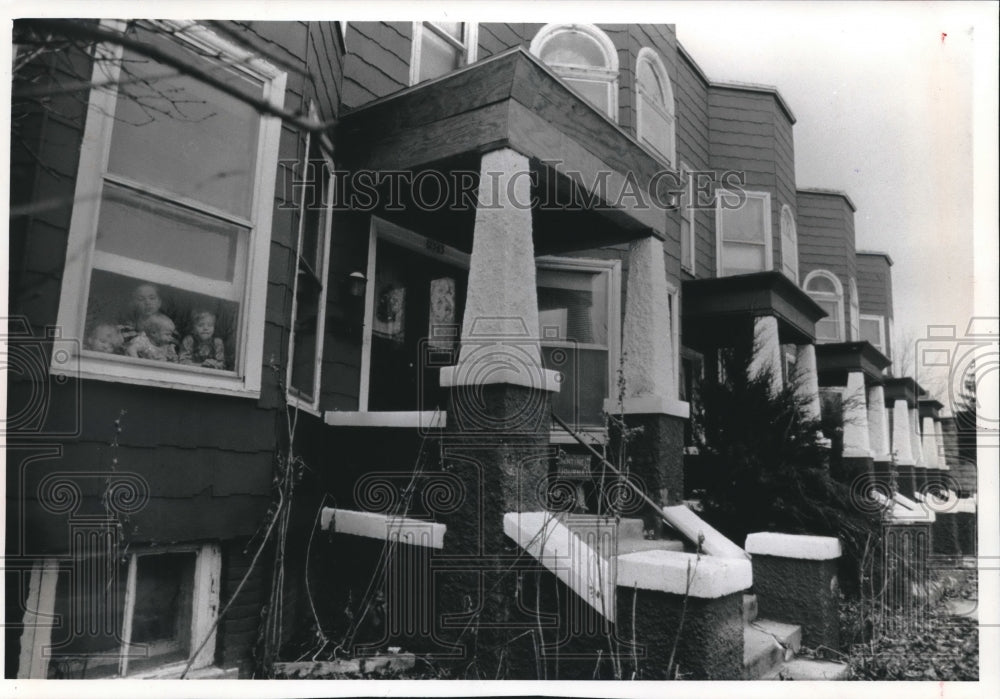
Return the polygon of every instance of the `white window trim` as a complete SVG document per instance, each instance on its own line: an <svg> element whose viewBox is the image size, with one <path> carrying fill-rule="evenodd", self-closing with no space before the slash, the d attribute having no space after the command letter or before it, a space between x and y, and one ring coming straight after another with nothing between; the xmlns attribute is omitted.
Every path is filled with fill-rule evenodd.
<svg viewBox="0 0 1000 699"><path fill-rule="evenodd" d="M317 330L312 397L311 401L300 395L292 385L292 374L295 343L295 327L298 309L298 258L301 254L304 233L305 211L307 197L303 197L299 219L295 264L296 273L293 288L292 307L288 351L288 365L286 369L286 400L290 406L303 410L318 417L322 416L319 408L326 319L326 309L329 281L330 245L332 237L332 206L335 183L333 174L335 167L330 154L332 150L328 141L320 134L307 134L305 146L305 158L308 163L312 138L319 138L321 142L321 151L325 164L330 168L331 176L327 192L324 193L327 207L321 239L323 247L323 259L321 269L316 271L322 284L318 304ZM310 104L310 118L317 119L318 115L314 104Z"/></svg>
<svg viewBox="0 0 1000 699"><path fill-rule="evenodd" d="M797 228L793 214L789 206L786 204L781 207L780 229L782 260L782 270L797 286L799 282L799 270ZM786 242L790 242L790 249L786 246Z"/></svg>
<svg viewBox="0 0 1000 699"><path fill-rule="evenodd" d="M665 158L668 166L674 167L676 162L676 110L671 79L666 67L658 53L649 47L644 47L639 50L636 61L636 78L635 83L637 123L636 134L639 141L661 157ZM655 100L649 100L664 119L669 124L668 147L669 152L663 153L649 140L643 136L643 98L644 92L638 79L639 66L644 63L648 64L659 79L665 90L664 98L667 104L661 105L655 104Z"/></svg>
<svg viewBox="0 0 1000 699"><path fill-rule="evenodd" d="M680 294L677 286L668 280L667 283L667 291L670 307L670 326L672 354L674 364L675 384L677 388L673 397L678 400L680 393L681 371L680 318Z"/></svg>
<svg viewBox="0 0 1000 699"><path fill-rule="evenodd" d="M217 631L214 627L220 606L221 576L221 550L216 543L199 544L169 546L130 551L124 603L126 610L134 604L137 560L138 556L180 552L196 552L196 558L192 591L192 615L189 640L189 652L193 654L207 637L207 641L191 664L190 671L210 668L214 661ZM56 620L55 611L56 591L60 568L58 559L50 558L40 561L32 568L24 617L24 629L22 633L18 679L46 679L48 672L49 658L46 652L51 643L52 628ZM127 674L128 654L122 651L118 663L119 669L118 675L133 679L156 678L178 678L187 666L190 658L149 669L139 673ZM129 644L131 629L131 616L126 612L123 616L122 650Z"/></svg>
<svg viewBox="0 0 1000 699"><path fill-rule="evenodd" d="M555 64L545 63L557 76L606 83L608 87L608 108L605 115L618 124L619 61L616 48L608 36L593 24L572 24L554 23L543 26L532 39L529 50L534 56L541 58L541 52L546 42L556 35L563 32L578 32L595 39L604 54L607 68L602 69L565 64ZM581 96L587 104L591 103ZM596 109L600 110L596 105L592 105ZM572 90L572 85L566 85ZM578 94L574 89L574 94Z"/></svg>
<svg viewBox="0 0 1000 699"><path fill-rule="evenodd" d="M756 198L763 200L764 259L765 265L763 271L771 271L773 267L773 248L771 214L771 201L769 192L751 191L743 191L747 199ZM715 211L716 227L716 277L731 276L724 273L723 260L723 247L724 237L722 212L725 199L739 197L739 193L720 188L716 190L716 207Z"/></svg>
<svg viewBox="0 0 1000 699"><path fill-rule="evenodd" d="M375 297L376 251L379 238L427 254L426 237L372 215L369 231L368 260L366 275L369 280L366 290L359 389L359 409L355 411L327 411L323 417L328 424L342 426L375 426L432 428L445 426L445 411L372 411L368 410L371 364L372 325L369 321L374 311ZM542 256L535 259L536 266L554 269L609 272L608 312L608 385L610 393L616 384L621 342L621 262L617 260ZM438 249L439 258L464 269L469 269L471 255L445 246Z"/></svg>
<svg viewBox="0 0 1000 699"><path fill-rule="evenodd" d="M837 305L837 319L839 338L835 340L823 340L827 342L844 342L846 337L845 332L845 310L843 286L837 276L827 270L817 269L808 273L803 282L802 287L810 297L816 300L834 301ZM836 291L833 293L809 290L810 282L816 278L824 278L832 282Z"/></svg>
<svg viewBox="0 0 1000 699"><path fill-rule="evenodd" d="M879 344L874 346L882 353L885 354L886 350L886 326L885 319L882 315L872 314L859 314L859 329L860 327L860 323L866 321L877 322L879 331ZM859 334L859 340L863 339Z"/></svg>
<svg viewBox="0 0 1000 699"><path fill-rule="evenodd" d="M856 282L854 278L849 278L849 289L850 297L848 301L848 307L849 315L848 320L851 333L850 341L860 341L860 323L859 300Z"/></svg>
<svg viewBox="0 0 1000 699"><path fill-rule="evenodd" d="M235 372L221 372L190 367L104 356L91 352L82 353L74 343L72 351L78 355L80 378L137 384L257 398L260 394L268 265L273 201L281 123L279 118L260 115L254 194L252 202L244 290L241 304L238 361ZM65 338L83 338L100 207L111 144L120 61L96 62L78 169L57 322ZM273 105L282 106L287 74L190 20L159 22L173 37L200 49L226 58L229 64L263 82L263 97ZM122 46L102 46L103 54L119 59L123 54ZM102 28L120 31L125 25L119 21L102 21ZM65 366L65 358L52 357L52 371Z"/></svg>
<svg viewBox="0 0 1000 699"><path fill-rule="evenodd" d="M680 171L685 184L685 192L682 196L680 211L681 217L688 222L688 228L690 260L684 260L682 254L681 265L682 269L689 272L692 276L696 276L696 240L695 218L697 209L693 205L696 194L694 187L694 177L689 166L682 161L680 165Z"/></svg>
<svg viewBox="0 0 1000 699"><path fill-rule="evenodd" d="M440 30L429 29L435 34L456 48L464 51L464 65L459 67L459 69L476 61L478 48L478 24L474 22L463 22L463 41L459 42L447 33ZM409 86L417 85L420 81L420 71L423 33L426 29L425 22L412 22L412 45L409 80Z"/></svg>

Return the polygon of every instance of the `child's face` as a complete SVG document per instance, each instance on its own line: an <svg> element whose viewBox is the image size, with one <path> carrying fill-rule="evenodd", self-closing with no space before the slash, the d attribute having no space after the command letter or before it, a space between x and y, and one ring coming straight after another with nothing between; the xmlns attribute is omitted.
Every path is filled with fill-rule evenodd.
<svg viewBox="0 0 1000 699"><path fill-rule="evenodd" d="M113 353L123 346L124 340L121 333L118 328L108 325L97 327L91 338L91 348L96 351L109 353Z"/></svg>
<svg viewBox="0 0 1000 699"><path fill-rule="evenodd" d="M206 314L198 317L194 325L194 333L200 340L206 342L212 339L214 335L215 325L215 318L210 315Z"/></svg>
<svg viewBox="0 0 1000 699"><path fill-rule="evenodd" d="M140 285L133 293L133 304L142 317L148 317L160 311L161 303L157 289L151 285Z"/></svg>
<svg viewBox="0 0 1000 699"><path fill-rule="evenodd" d="M146 333L150 340L154 344L158 346L163 346L172 342L175 329L174 324L168 319L163 319L158 322L150 324L147 328Z"/></svg>

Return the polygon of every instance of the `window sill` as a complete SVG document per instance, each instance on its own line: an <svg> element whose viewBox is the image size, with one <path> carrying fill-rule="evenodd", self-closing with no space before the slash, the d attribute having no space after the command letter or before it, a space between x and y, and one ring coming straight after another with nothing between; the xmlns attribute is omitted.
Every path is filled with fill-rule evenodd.
<svg viewBox="0 0 1000 699"><path fill-rule="evenodd" d="M295 410L320 418L324 418L324 413L317 408L314 404L306 402L292 395L286 397L287 406Z"/></svg>
<svg viewBox="0 0 1000 699"><path fill-rule="evenodd" d="M145 361L126 358L105 359L85 354L79 356L79 363L76 372L79 378L86 379L192 391L257 399L260 394L259 389L248 387L247 381L231 372L225 372L197 367L183 367L165 363L161 366ZM73 374L64 364L58 367L58 373L69 376Z"/></svg>
<svg viewBox="0 0 1000 699"><path fill-rule="evenodd" d="M447 413L443 411L326 411L323 415L325 423L332 426L353 427L383 427L437 429L443 429L446 424Z"/></svg>

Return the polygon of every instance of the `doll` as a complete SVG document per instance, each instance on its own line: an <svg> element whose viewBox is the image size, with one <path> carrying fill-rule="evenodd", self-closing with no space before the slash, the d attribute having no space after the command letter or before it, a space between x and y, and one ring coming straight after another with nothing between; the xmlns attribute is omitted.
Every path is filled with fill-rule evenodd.
<svg viewBox="0 0 1000 699"><path fill-rule="evenodd" d="M199 309L192 312L191 317L193 332L182 339L179 361L183 364L196 365L216 369L225 369L225 352L224 341L215 335L216 315L211 312L203 309Z"/></svg>
<svg viewBox="0 0 1000 699"><path fill-rule="evenodd" d="M175 346L175 325L165 314L157 313L142 321L137 328L138 334L126 345L126 352L128 356L146 359L171 362L177 362L178 358Z"/></svg>
<svg viewBox="0 0 1000 699"><path fill-rule="evenodd" d="M99 352L114 354L125 354L125 339L122 333L120 326L110 323L98 323L91 331L85 340L84 347L87 349Z"/></svg>

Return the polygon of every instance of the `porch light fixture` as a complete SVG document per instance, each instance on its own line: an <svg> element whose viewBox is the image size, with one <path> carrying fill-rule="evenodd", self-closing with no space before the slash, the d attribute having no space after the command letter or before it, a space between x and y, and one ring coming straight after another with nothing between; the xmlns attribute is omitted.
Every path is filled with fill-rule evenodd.
<svg viewBox="0 0 1000 699"><path fill-rule="evenodd" d="M349 275L347 281L347 290L349 295L356 298L364 296L368 280L363 272L355 270Z"/></svg>

